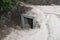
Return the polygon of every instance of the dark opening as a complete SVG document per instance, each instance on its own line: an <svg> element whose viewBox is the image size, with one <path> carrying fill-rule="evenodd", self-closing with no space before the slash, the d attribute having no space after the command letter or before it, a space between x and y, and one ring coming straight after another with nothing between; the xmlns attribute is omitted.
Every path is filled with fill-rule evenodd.
<svg viewBox="0 0 60 40"><path fill-rule="evenodd" d="M24 23L29 25L32 30L33 28L33 19L24 17Z"/></svg>

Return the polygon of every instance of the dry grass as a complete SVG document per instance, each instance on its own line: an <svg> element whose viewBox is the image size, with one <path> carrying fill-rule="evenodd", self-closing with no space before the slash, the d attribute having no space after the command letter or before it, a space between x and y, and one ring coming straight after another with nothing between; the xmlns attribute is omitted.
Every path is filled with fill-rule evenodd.
<svg viewBox="0 0 60 40"><path fill-rule="evenodd" d="M11 29L9 28L13 28L19 30L21 29L21 27L17 25L13 25L9 26L4 25L4 27L1 27L0 30L0 40L4 40L2 39L4 38L8 35L10 34Z"/></svg>

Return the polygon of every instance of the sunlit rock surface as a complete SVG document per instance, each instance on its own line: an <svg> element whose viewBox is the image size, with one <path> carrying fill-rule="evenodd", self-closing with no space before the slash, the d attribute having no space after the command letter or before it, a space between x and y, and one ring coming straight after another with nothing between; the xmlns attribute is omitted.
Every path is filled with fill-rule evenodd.
<svg viewBox="0 0 60 40"><path fill-rule="evenodd" d="M60 6L30 6L33 8L27 12L26 11L26 15L33 16L37 19L36 20L40 26L41 27L36 29L22 30L18 30L11 28L11 33L4 38L3 40L60 40L60 28L59 30L60 26L60 21L57 15L60 15L60 11L58 10L60 10ZM30 7L29 5L28 7Z"/></svg>

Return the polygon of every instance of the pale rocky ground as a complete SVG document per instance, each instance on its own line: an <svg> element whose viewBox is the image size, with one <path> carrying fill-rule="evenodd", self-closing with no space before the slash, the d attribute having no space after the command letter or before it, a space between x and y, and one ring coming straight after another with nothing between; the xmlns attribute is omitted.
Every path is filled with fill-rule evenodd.
<svg viewBox="0 0 60 40"><path fill-rule="evenodd" d="M25 30L19 30L12 28L10 28L10 34L8 35L4 38L1 40L60 40L60 28L59 30L60 26L60 21L56 15L54 14L50 14L46 16L46 19L44 13L45 12L43 12L39 9L37 8L39 7L32 7L34 8L26 13L33 13L28 15L31 15L31 17L34 12L34 18L35 16L36 20L40 26L40 28L33 29Z"/></svg>
<svg viewBox="0 0 60 40"><path fill-rule="evenodd" d="M52 27L50 27L50 30L51 30L49 34L48 31L47 27L37 28L37 29L29 29L29 30L18 30L18 29L10 28L10 34L7 35L6 37L3 38L2 40L60 40L59 34L60 32L58 31L59 30L58 27L52 28ZM59 32L58 35L55 35L55 33L57 33L57 31ZM54 26L52 24L50 26ZM57 39L56 39L56 36L57 36ZM53 31L55 31L53 32ZM52 20L52 19L51 19ZM55 26L56 26L56 25ZM54 30L53 29L54 29ZM51 32L52 31L52 32ZM50 35L49 35L50 34Z"/></svg>
<svg viewBox="0 0 60 40"><path fill-rule="evenodd" d="M18 30L11 28L11 33L8 35L3 39L1 40L46 40L48 35L47 34L45 30L44 29L40 30L41 29L35 29L25 30L21 31L23 30Z"/></svg>

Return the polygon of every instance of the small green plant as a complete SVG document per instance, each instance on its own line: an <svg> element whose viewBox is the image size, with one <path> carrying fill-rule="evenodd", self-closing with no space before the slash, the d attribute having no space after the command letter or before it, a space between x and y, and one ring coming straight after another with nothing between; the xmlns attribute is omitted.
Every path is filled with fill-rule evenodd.
<svg viewBox="0 0 60 40"><path fill-rule="evenodd" d="M6 17L2 16L0 20L0 28L4 27L5 24L7 19Z"/></svg>
<svg viewBox="0 0 60 40"><path fill-rule="evenodd" d="M1 21L3 20L0 20L0 27L1 29L4 25L5 24Z"/></svg>

